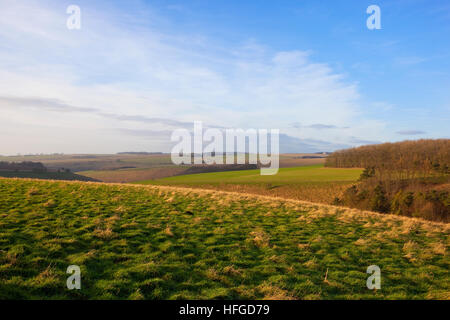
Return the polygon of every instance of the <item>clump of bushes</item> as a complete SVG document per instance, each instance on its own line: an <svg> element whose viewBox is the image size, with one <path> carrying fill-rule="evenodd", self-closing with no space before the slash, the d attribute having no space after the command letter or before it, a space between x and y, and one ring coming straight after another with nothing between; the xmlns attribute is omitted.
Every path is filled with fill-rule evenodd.
<svg viewBox="0 0 450 320"><path fill-rule="evenodd" d="M389 213L413 217L417 217L437 221L450 222L450 186L448 176L438 179L428 178L401 180L378 180L375 175L368 174L372 169L363 171L358 185L353 185L346 190L341 198L335 198L333 203L336 205L341 205L384 213Z"/></svg>

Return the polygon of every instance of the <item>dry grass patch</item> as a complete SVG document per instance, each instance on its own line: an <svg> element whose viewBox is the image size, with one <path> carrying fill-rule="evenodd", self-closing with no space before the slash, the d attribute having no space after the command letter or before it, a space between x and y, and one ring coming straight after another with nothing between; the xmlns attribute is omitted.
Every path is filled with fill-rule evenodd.
<svg viewBox="0 0 450 320"><path fill-rule="evenodd" d="M54 208L56 205L56 204L55 200L51 199L48 200L48 201L43 204L43 206L50 209L50 208Z"/></svg>
<svg viewBox="0 0 450 320"><path fill-rule="evenodd" d="M133 221L129 223L125 223L121 225L121 228L124 229L137 227L139 224L137 222Z"/></svg>
<svg viewBox="0 0 450 320"><path fill-rule="evenodd" d="M50 266L49 266L44 270L35 278L38 283L40 283L49 281L56 280L56 276L54 272Z"/></svg>
<svg viewBox="0 0 450 320"><path fill-rule="evenodd" d="M170 227L166 227L164 231L164 235L165 234L168 236L173 237L174 235Z"/></svg>
<svg viewBox="0 0 450 320"><path fill-rule="evenodd" d="M290 294L287 290L284 290L276 286L266 283L264 283L257 287L257 291L259 291L263 296L263 300L295 300L295 297Z"/></svg>
<svg viewBox="0 0 450 320"><path fill-rule="evenodd" d="M319 266L317 262L317 260L314 256L314 258L308 261L303 264L304 266L310 269L317 269Z"/></svg>
<svg viewBox="0 0 450 320"><path fill-rule="evenodd" d="M435 242L430 245L430 246L434 254L445 255L446 253L446 246L441 242Z"/></svg>
<svg viewBox="0 0 450 320"><path fill-rule="evenodd" d="M95 229L93 233L95 234L93 235L101 239L108 240L117 237L117 234L113 232L111 227L107 226L107 227L103 229L99 228Z"/></svg>
<svg viewBox="0 0 450 320"><path fill-rule="evenodd" d="M236 269L232 264L231 266L227 266L223 268L223 273L227 275L236 276L240 276L242 275L242 271L240 269Z"/></svg>
<svg viewBox="0 0 450 320"><path fill-rule="evenodd" d="M216 269L212 268L208 268L210 269L206 270L205 274L208 279L215 281L217 281L221 280L221 276L219 274Z"/></svg>
<svg viewBox="0 0 450 320"><path fill-rule="evenodd" d="M310 245L309 243L305 244L299 244L301 243L297 244L297 247L302 250L308 251L310 249Z"/></svg>
<svg viewBox="0 0 450 320"><path fill-rule="evenodd" d="M129 211L128 208L124 207L126 206L121 205L119 206L115 209L115 212L120 213L125 213Z"/></svg>
<svg viewBox="0 0 450 320"><path fill-rule="evenodd" d="M260 248L264 248L269 246L269 242L270 238L268 234L266 233L261 229L257 229L257 230L251 232L250 234L253 238L251 240L255 246L259 247Z"/></svg>
<svg viewBox="0 0 450 320"><path fill-rule="evenodd" d="M17 264L19 255L16 253L6 252L8 253L4 254L7 265L8 263L11 266L13 266Z"/></svg>
<svg viewBox="0 0 450 320"><path fill-rule="evenodd" d="M30 196L38 195L40 194L40 190L36 187L32 187L28 190L27 195Z"/></svg>
<svg viewBox="0 0 450 320"><path fill-rule="evenodd" d="M369 241L367 239L361 238L359 239L358 240L354 242L354 244L360 246L364 246L368 245Z"/></svg>
<svg viewBox="0 0 450 320"><path fill-rule="evenodd" d="M409 240L411 241L406 242L403 247L404 254L404 258L405 257L411 261L411 262L416 261L416 253L418 249L418 244L413 241Z"/></svg>

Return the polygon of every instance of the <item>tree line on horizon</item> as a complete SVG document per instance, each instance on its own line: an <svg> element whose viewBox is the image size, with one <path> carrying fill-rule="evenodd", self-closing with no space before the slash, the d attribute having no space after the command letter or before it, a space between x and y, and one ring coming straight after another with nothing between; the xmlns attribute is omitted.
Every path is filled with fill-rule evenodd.
<svg viewBox="0 0 450 320"><path fill-rule="evenodd" d="M0 161L0 171L19 171L40 172L46 172L47 168L40 162L25 161L21 162L14 162Z"/></svg>
<svg viewBox="0 0 450 320"><path fill-rule="evenodd" d="M386 143L374 145L369 145L336 151L326 158L325 166L329 167L346 168L354 167L363 168L376 168L380 172L392 171L397 173L399 178L413 178L421 175L423 176L438 172L449 173L450 167L450 139L422 139L420 140L411 140L393 143Z"/></svg>

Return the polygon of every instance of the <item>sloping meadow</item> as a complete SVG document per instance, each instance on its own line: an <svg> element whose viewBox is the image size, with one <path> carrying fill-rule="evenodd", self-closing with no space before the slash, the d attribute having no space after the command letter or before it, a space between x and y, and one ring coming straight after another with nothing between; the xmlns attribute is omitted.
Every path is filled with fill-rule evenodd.
<svg viewBox="0 0 450 320"><path fill-rule="evenodd" d="M449 225L305 202L252 195L171 187L11 179L0 179L0 299L254 299L450 299L449 256ZM69 290L66 285L68 265L78 265L81 270L81 290ZM377 265L381 271L381 290L367 289L367 267Z"/></svg>

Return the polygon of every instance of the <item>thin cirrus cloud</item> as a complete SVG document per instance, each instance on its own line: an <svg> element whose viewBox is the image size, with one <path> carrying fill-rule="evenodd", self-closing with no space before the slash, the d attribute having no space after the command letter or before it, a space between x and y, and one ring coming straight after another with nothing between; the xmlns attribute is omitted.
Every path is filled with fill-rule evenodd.
<svg viewBox="0 0 450 320"><path fill-rule="evenodd" d="M335 129L348 129L351 127L347 126L344 126L342 127L334 125L329 124L317 123L309 125L302 125L298 122L295 122L290 125L293 128L299 129L302 128L307 128L320 130Z"/></svg>
<svg viewBox="0 0 450 320"><path fill-rule="evenodd" d="M86 113L120 121L126 121L141 122L149 124L157 123L175 127L191 127L193 123L161 118L152 118L140 115L130 115L107 113L101 112L101 110L97 108L82 107L70 105L56 99L32 98L10 97L0 97L0 108L16 108L34 109L42 111L44 110L52 112L59 112L66 113L70 112L79 113Z"/></svg>
<svg viewBox="0 0 450 320"><path fill-rule="evenodd" d="M427 61L427 59L426 58L418 57L400 57L402 58L397 58L395 61L397 64L407 66L419 64Z"/></svg>
<svg viewBox="0 0 450 320"><path fill-rule="evenodd" d="M314 124L307 126L309 128L321 130L326 129L334 129L338 128L338 127L334 125L318 124Z"/></svg>
<svg viewBox="0 0 450 320"><path fill-rule="evenodd" d="M41 98L37 97L32 98L26 97L16 97L0 96L0 108L26 108L42 110L61 112L95 112L99 110L93 108L83 107L79 107L68 104L56 99Z"/></svg>
<svg viewBox="0 0 450 320"><path fill-rule="evenodd" d="M367 140L355 137L351 137L350 142L353 144L361 145L362 144L366 145L367 144L378 144L382 143L382 141L376 140Z"/></svg>
<svg viewBox="0 0 450 320"><path fill-rule="evenodd" d="M426 134L426 132L425 131L417 130L400 130L402 131L398 131L395 133L402 135L419 135Z"/></svg>

